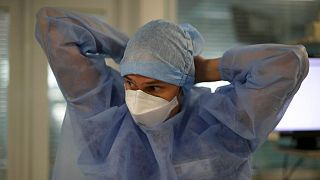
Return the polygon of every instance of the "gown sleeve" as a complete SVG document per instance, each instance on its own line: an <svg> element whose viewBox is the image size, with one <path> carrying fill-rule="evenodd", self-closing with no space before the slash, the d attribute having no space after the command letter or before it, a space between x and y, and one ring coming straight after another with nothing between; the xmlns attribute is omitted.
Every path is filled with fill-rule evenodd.
<svg viewBox="0 0 320 180"><path fill-rule="evenodd" d="M101 143L106 137L113 136L116 132L121 113L117 113L120 106L124 104L124 92L123 81L120 73L107 66L105 62L105 58L112 58L116 63L120 63L128 40L128 37L114 28L98 19L78 13L56 8L41 8L37 15L37 19L35 36L47 56L51 68L55 76L61 91L67 103L67 108L62 126L52 179L85 179L81 164L82 159L88 159L95 162L99 154L101 149L105 150L108 143ZM109 138L111 145L113 138ZM81 154L86 154L84 158Z"/></svg>
<svg viewBox="0 0 320 180"><path fill-rule="evenodd" d="M306 76L308 72L309 66L308 56L304 47L300 45L295 46L274 44L260 44L234 48L225 52L220 62L219 69L222 79L230 82L232 84L217 89L215 93L209 93L201 98L200 116L207 121L208 124L212 124L212 119L216 119L226 127L238 136L246 140L248 150L252 152L267 139L268 134L274 129L281 119L294 95L298 90L303 80Z"/></svg>
<svg viewBox="0 0 320 180"><path fill-rule="evenodd" d="M73 12L55 8L43 8L37 13L36 34L36 38L46 54L51 68L55 76L59 86L66 100L68 105L77 110L83 116L89 117L113 106L117 106L123 104L123 84L120 74L105 64L105 58L111 58L118 63L121 61L128 39L128 37L114 28L96 18Z"/></svg>

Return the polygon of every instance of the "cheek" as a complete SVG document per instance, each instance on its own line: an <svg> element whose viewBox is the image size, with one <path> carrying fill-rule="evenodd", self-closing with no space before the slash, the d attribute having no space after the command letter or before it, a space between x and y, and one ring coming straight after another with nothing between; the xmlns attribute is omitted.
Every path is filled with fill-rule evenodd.
<svg viewBox="0 0 320 180"><path fill-rule="evenodd" d="M173 89L169 89L171 90L164 91L163 93L159 94L160 98L161 96L162 98L168 100L166 101L171 101L176 95L177 97L177 91Z"/></svg>

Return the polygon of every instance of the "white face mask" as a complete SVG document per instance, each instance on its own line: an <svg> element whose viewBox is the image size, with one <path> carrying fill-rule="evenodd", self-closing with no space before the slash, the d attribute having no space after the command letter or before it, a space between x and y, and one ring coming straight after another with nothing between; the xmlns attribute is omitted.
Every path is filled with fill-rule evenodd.
<svg viewBox="0 0 320 180"><path fill-rule="evenodd" d="M139 124L143 125L147 127L152 127L165 121L168 117L173 108L175 108L178 104L177 96L174 97L170 102L162 98L150 95L140 90L126 90L125 93L125 100L129 110L134 120L137 124Z"/></svg>

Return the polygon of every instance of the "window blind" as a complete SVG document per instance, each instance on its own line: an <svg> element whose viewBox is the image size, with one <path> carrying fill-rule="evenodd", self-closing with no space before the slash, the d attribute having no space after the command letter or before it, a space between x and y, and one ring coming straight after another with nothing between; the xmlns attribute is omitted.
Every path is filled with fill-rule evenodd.
<svg viewBox="0 0 320 180"><path fill-rule="evenodd" d="M304 0L244 0L240 1L234 0L177 0L177 19L179 23L187 22L195 26L201 32L205 39L206 43L204 51L204 56L220 56L228 49L237 45L263 43L279 43L294 44L299 42L307 35L306 30L308 25L318 18L320 2L319 0L308 1Z"/></svg>
<svg viewBox="0 0 320 180"><path fill-rule="evenodd" d="M7 95L7 90L9 79L9 69L8 52L8 48L9 26L9 13L5 11L0 9L0 180L5 180L6 176L7 148L7 100L8 102Z"/></svg>

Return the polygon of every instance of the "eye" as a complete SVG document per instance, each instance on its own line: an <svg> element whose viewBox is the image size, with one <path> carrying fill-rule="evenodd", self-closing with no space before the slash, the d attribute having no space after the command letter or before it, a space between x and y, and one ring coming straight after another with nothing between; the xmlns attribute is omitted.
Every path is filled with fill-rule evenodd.
<svg viewBox="0 0 320 180"><path fill-rule="evenodd" d="M126 87L131 88L135 85L130 81L128 80L125 80L125 83Z"/></svg>
<svg viewBox="0 0 320 180"><path fill-rule="evenodd" d="M149 86L150 91L155 92L159 92L161 89L161 87L159 86Z"/></svg>

